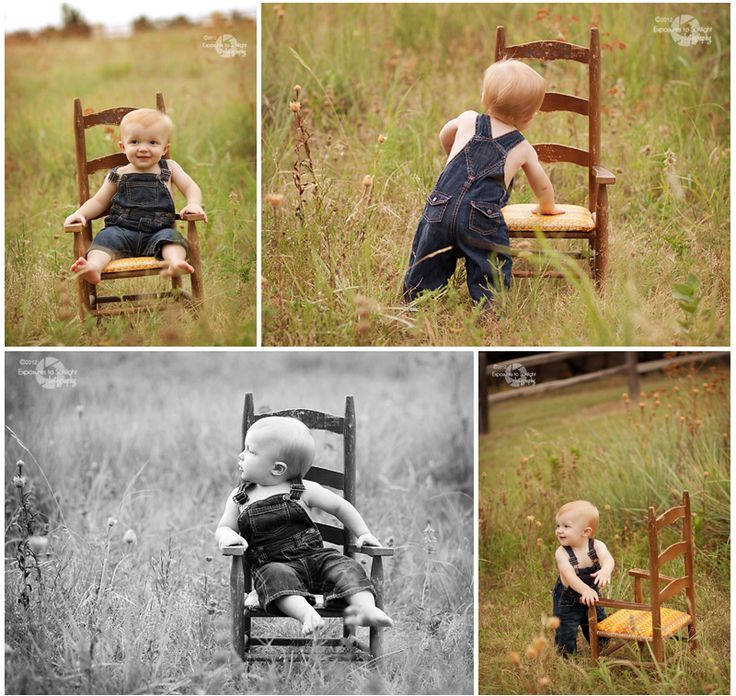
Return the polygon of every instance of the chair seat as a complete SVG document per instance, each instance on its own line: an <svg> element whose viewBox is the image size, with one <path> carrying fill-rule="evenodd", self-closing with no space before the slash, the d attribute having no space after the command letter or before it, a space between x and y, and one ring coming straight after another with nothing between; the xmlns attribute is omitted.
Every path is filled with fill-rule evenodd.
<svg viewBox="0 0 736 696"><path fill-rule="evenodd" d="M325 608L324 595L317 594L313 596L315 600L314 608L320 616L327 618L335 618L344 617L344 613L345 605L334 605L329 608ZM284 617L287 616L274 607L271 612L267 612L260 606L254 609L245 608L245 613L253 618L278 617ZM246 594L246 598L249 596Z"/></svg>
<svg viewBox="0 0 736 696"><path fill-rule="evenodd" d="M595 222L591 213L587 208L575 205L557 204L557 207L566 212L560 215L540 215L532 213L533 208L537 208L536 204L514 204L503 207L502 212L510 232L518 231L539 230L543 232L590 231L595 230Z"/></svg>
<svg viewBox="0 0 736 696"><path fill-rule="evenodd" d="M619 638L652 641L652 613L647 611L625 609L617 611L597 624L598 632L607 636ZM688 625L692 620L689 614L676 610L662 607L660 611L661 619L662 637L666 638L673 634L680 629Z"/></svg>
<svg viewBox="0 0 736 696"><path fill-rule="evenodd" d="M148 271L166 268L168 264L166 261L156 259L155 257L131 257L127 258L122 258L113 260L104 268L103 273L110 273Z"/></svg>

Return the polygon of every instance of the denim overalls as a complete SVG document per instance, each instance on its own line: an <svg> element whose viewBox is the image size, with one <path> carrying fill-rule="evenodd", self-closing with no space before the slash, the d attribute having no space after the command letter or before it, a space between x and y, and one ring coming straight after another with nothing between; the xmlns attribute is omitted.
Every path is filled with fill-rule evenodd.
<svg viewBox="0 0 736 696"><path fill-rule="evenodd" d="M492 300L495 288L500 286L496 265L500 265L504 286L510 286L512 260L508 253L509 241L508 230L501 212L509 197L513 184L505 188L504 169L507 152L525 139L519 131L508 132L496 139L492 138L490 117L486 114L478 114L476 122L475 134L460 152L446 165L429 197L414 237L408 270L404 282L404 297L408 300L414 299L422 291L436 289L445 285L454 272L458 257L465 257L468 289L475 303L484 298ZM491 252L496 260L493 267L489 259ZM452 247L446 251L438 251L447 247Z"/></svg>
<svg viewBox="0 0 736 696"><path fill-rule="evenodd" d="M580 602L581 595L571 588L564 586L559 577L553 590L553 615L560 619L560 626L556 629L555 644L557 649L564 654L575 654L578 626L582 629L585 638L589 643L588 607ZM578 560L573 550L569 547L564 547L579 579L592 588L598 591L595 585L595 579L590 576L601 569L594 546L594 539L588 539L588 557L594 562L592 566L580 570ZM606 616L604 607L596 605L597 621L602 621ZM606 638L600 638L601 645L605 643Z"/></svg>
<svg viewBox="0 0 736 696"><path fill-rule="evenodd" d="M140 173L118 174L116 166L108 175L109 182L118 184L118 190L112 199L110 211L105 220L105 228L95 237L90 249L100 249L115 258L141 256L153 256L162 260L161 247L168 243L177 243L188 249L187 241L174 229L175 217L174 201L166 185L171 175L166 159L161 159L159 165L161 170L160 174Z"/></svg>
<svg viewBox="0 0 736 696"><path fill-rule="evenodd" d="M311 604L315 603L314 594L324 594L325 605L334 604L345 597L365 590L376 593L361 564L333 548L324 548L320 532L299 501L305 487L299 477L291 480L290 493L276 495L248 504L246 489L251 485L247 482L242 483L234 498L241 508L238 520L239 531L249 544L244 556L253 569L253 580L261 606L271 613L278 613L278 609L271 604L279 597L289 595L303 595Z"/></svg>

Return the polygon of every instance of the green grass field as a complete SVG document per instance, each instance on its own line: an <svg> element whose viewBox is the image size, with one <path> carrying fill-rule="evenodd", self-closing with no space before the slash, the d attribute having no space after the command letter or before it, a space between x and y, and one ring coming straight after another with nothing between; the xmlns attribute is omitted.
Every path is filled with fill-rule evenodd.
<svg viewBox="0 0 736 696"><path fill-rule="evenodd" d="M642 381L641 403L625 403L626 382L615 379L550 395L508 402L491 409L491 432L479 438L479 693L644 693L730 693L729 552L730 524L729 427L729 376L721 366L697 372L687 368L667 377L651 376ZM665 645L666 665L660 670L627 667L610 659L593 668L587 642L579 635L577 658L563 661L553 650L554 632L541 626L552 613L552 590L558 573L555 561L554 514L562 503L581 498L593 501L602 515L597 536L606 544L617 562L611 585L605 592L608 598L634 600L629 568L648 568L646 514L650 504L660 513L679 502L685 488L690 492L694 515L696 594L696 611L699 651L692 656L686 641L668 640ZM627 647L614 654L615 659L637 658L636 649ZM684 606L684 595L677 596L667 606ZM676 560L663 571L679 576ZM526 651L541 635L549 642L537 641L538 650ZM663 539L665 547L675 539Z"/></svg>
<svg viewBox="0 0 736 696"><path fill-rule="evenodd" d="M21 359L39 359L42 353L6 353L6 559L5 563L6 693L274 693L337 693L442 694L473 693L473 459L472 358L471 354L241 353L177 353L176 359L157 354L66 352L60 357L66 369L77 370L75 388L42 389L33 376L18 375ZM354 394L357 420L357 507L377 538L396 547L395 556L386 562L385 605L396 626L384 633L386 657L378 664L336 662L308 651L304 662L272 647L271 661L242 666L229 650L229 558L218 554L213 535L227 496L236 483L243 395L252 389L257 412L305 406L342 415L346 394ZM24 584L16 550L26 534L13 481L16 460L23 460L28 507L40 516L32 522L35 533L46 535L50 556L39 556L40 577L28 552L24 556L30 570L27 608L21 602ZM275 628L280 635L298 636L298 622L254 620L254 636ZM341 452L341 442L318 439L317 462L330 468ZM138 540L125 543L127 530L133 530Z"/></svg>
<svg viewBox="0 0 736 696"><path fill-rule="evenodd" d="M499 5L310 5L263 5L263 193L285 196L278 208L263 203L264 345L325 345L726 345L729 337L729 8L725 5ZM472 306L460 270L447 288L403 306L400 296L411 243L424 202L445 163L438 137L442 124L466 109L478 109L482 72L492 62L496 25L506 25L508 43L560 38L587 46L591 21L600 27L602 46L602 163L618 177L611 194L609 275L604 293L597 295L586 276L569 269L567 280L516 280L485 316ZM525 134L531 142L559 142L588 149L584 118L573 114L542 114ZM655 33L658 19L687 11L712 30L712 44L681 47L667 34ZM586 173L573 165L547 165L560 203L587 203ZM556 91L588 95L584 65L556 62L539 68ZM520 172L511 202L531 202L532 192ZM294 148L307 137L295 125L298 117L306 124L310 154ZM299 117L289 108L301 86Z"/></svg>
<svg viewBox="0 0 736 696"><path fill-rule="evenodd" d="M50 39L6 44L5 255L6 344L11 345L254 345L256 337L256 175L255 152L256 65L255 22L241 21L216 27L193 26L138 33L128 38ZM95 110L124 105L154 107L156 91L161 91L176 128L170 153L200 185L210 224L199 223L206 307L198 316L178 311L105 319L99 326L94 319L79 320L75 279L59 280L60 271L68 269L73 259L72 235L62 232L63 219L77 208L76 171L72 116L74 97L81 97L83 107ZM166 290L166 283L157 277L102 283L99 294ZM247 45L245 57L223 58L212 48L202 47L203 37L228 33ZM88 132L88 158L118 151L118 135L97 127ZM96 192L105 173L100 172L91 179L90 188ZM185 204L184 198L176 193L177 211ZM101 229L102 221L94 223L94 233Z"/></svg>

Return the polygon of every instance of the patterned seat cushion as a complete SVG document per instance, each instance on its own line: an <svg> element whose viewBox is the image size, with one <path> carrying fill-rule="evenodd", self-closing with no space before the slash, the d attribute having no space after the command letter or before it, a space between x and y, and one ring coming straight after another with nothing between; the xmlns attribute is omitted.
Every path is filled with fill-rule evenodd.
<svg viewBox="0 0 736 696"><path fill-rule="evenodd" d="M652 612L626 609L617 611L597 624L598 631L616 637L652 641ZM661 607L660 612L661 617L662 637L666 638L690 623L691 619L689 614L677 610Z"/></svg>
<svg viewBox="0 0 736 696"><path fill-rule="evenodd" d="M557 204L557 207L566 212L560 215L540 215L532 213L533 208L537 208L536 204L515 204L506 206L502 210L509 231L518 231L539 230L543 232L552 231L590 231L596 228L591 212L585 207L573 205Z"/></svg>
<svg viewBox="0 0 736 696"><path fill-rule="evenodd" d="M153 257L130 257L112 260L104 269L102 273L133 272L167 268L167 261L161 261Z"/></svg>

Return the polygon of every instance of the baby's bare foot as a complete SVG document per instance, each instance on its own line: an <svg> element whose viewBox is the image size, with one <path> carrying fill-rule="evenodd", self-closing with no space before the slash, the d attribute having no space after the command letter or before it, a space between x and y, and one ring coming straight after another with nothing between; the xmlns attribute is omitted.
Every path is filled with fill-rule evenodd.
<svg viewBox="0 0 736 696"><path fill-rule="evenodd" d="M194 268L183 259L174 259L169 261L169 265L168 268L163 269L160 274L165 277L173 277L180 276L184 274L190 274L194 272Z"/></svg>
<svg viewBox="0 0 736 696"><path fill-rule="evenodd" d="M323 627L324 621L317 611L310 607L310 612L302 619L302 634L306 636L315 634L317 632Z"/></svg>
<svg viewBox="0 0 736 696"><path fill-rule="evenodd" d="M246 597L244 603L245 608L249 610L260 609L260 604L256 590L252 590Z"/></svg>
<svg viewBox="0 0 736 696"><path fill-rule="evenodd" d="M393 627L393 621L387 614L377 607L368 607L348 606L345 610L345 623L351 625L382 627Z"/></svg>
<svg viewBox="0 0 736 696"><path fill-rule="evenodd" d="M90 266L86 258L80 256L72 265L70 268L70 272L80 275L88 282L94 285L98 284L101 280L101 274L99 270Z"/></svg>

